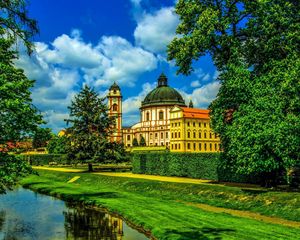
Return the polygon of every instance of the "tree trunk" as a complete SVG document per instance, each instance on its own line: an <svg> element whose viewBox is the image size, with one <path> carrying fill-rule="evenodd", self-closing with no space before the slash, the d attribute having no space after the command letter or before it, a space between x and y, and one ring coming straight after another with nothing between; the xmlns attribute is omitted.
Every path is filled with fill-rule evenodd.
<svg viewBox="0 0 300 240"><path fill-rule="evenodd" d="M93 168L92 163L88 163L88 170L89 172L93 172Z"/></svg>

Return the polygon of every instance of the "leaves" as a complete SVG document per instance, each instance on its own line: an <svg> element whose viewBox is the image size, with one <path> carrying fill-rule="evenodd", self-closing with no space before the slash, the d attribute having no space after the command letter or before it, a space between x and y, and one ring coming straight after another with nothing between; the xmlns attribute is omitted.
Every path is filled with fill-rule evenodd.
<svg viewBox="0 0 300 240"><path fill-rule="evenodd" d="M300 100L299 63L300 35L299 14L300 6L299 2L291 0L262 1L228 0L215 1L207 0L179 0L176 6L176 12L180 15L181 22L177 29L178 36L168 45L168 55L169 61L175 59L178 67L178 73L190 74L193 69L192 62L207 54L211 55L217 68L221 73L218 79L222 84L216 99L211 104L211 119L214 130L220 135L224 151L223 155L228 165L242 173L265 173L288 168L300 162L300 137L299 126Z"/></svg>

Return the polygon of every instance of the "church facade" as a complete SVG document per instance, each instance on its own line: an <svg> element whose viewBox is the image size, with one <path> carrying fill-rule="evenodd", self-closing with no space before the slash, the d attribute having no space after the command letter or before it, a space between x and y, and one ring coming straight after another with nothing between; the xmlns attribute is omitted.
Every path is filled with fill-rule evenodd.
<svg viewBox="0 0 300 240"><path fill-rule="evenodd" d="M141 102L140 113L140 121L130 127L122 127L122 94L119 86L115 83L111 86L107 97L108 101L109 115L116 116L116 129L111 137L111 141L123 142L126 147L132 147L134 138L140 143L142 138L145 140L145 145L150 147L157 146L162 146L174 151L186 152L187 151L195 151L199 152L206 151L212 152L219 151L219 142L219 138L216 137L213 142L218 145L213 145L218 147L214 148L204 148L204 144L209 140L204 138L200 140L195 138L188 139L188 134L185 130L184 125L191 120L186 120L186 116L192 116L185 114L177 115L178 109L195 112L200 111L205 112L205 114L197 114L193 113L193 120L190 122L202 122L209 125L209 114L208 110L191 108L187 108L184 100L178 91L168 85L168 79L163 73L158 77L157 87L148 93L144 100ZM175 120L182 123L181 127L174 129L175 125ZM202 131L207 131L208 137L213 134L211 129L208 128ZM203 149L199 150L199 140L203 144ZM198 148L193 148L196 141ZM198 128L196 132L200 132ZM207 142L208 147L210 143ZM176 130L176 139L175 136L175 132ZM180 137L178 138L178 132Z"/></svg>

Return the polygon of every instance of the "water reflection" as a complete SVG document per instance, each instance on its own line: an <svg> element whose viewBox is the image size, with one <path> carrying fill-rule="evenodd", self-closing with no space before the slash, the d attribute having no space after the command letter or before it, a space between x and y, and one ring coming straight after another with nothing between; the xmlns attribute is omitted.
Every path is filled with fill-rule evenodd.
<svg viewBox="0 0 300 240"><path fill-rule="evenodd" d="M49 196L38 194L26 189L21 188L14 191L8 191L7 194L0 195L0 240L30 240L34 239L39 240L67 239L86 240L91 240L95 239L100 240L144 240L148 239L146 236L131 228L119 218L102 211L98 211L68 204L60 200Z"/></svg>
<svg viewBox="0 0 300 240"><path fill-rule="evenodd" d="M88 240L105 239L116 239L121 240L123 235L123 223L122 219L113 216L104 212L101 212L90 209L70 209L64 212L65 220L66 235L67 239L79 239L77 240L84 239Z"/></svg>

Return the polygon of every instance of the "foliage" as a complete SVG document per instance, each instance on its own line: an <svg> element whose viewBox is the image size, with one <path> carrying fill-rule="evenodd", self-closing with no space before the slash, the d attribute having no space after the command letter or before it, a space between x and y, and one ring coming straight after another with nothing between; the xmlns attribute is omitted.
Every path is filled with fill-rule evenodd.
<svg viewBox="0 0 300 240"><path fill-rule="evenodd" d="M65 154L32 154L28 155L21 155L17 156L17 157L25 162L27 162L34 166L44 165L48 165L52 163L59 164L68 164L71 162L67 159L67 155Z"/></svg>
<svg viewBox="0 0 300 240"><path fill-rule="evenodd" d="M157 152L150 152L148 153L133 153L132 160L133 169L133 173L151 174L155 175L170 176L186 177L197 178L221 181L234 182L247 182L256 183L261 179L257 176L251 176L236 174L230 171L230 168L227 168L221 165L220 157L220 153L179 153Z"/></svg>
<svg viewBox="0 0 300 240"><path fill-rule="evenodd" d="M27 5L27 0L14 0L10 1L0 1L0 32L1 38L5 38L12 39L14 42L20 39L26 46L29 53L33 51L33 45L31 42L32 37L37 33L38 33L38 29L36 20L29 18L26 3Z"/></svg>
<svg viewBox="0 0 300 240"><path fill-rule="evenodd" d="M0 193L4 193L7 188L11 189L19 179L20 178L28 174L33 173L32 169L31 168L27 163L27 162L14 156L15 155L9 155L5 153L1 152L0 153Z"/></svg>
<svg viewBox="0 0 300 240"><path fill-rule="evenodd" d="M134 138L132 142L132 146L135 146L133 147L139 146L139 144L137 138Z"/></svg>
<svg viewBox="0 0 300 240"><path fill-rule="evenodd" d="M33 143L33 148L45 147L47 146L47 142L51 139L52 135L51 129L49 128L40 128L40 127L36 129L34 133L33 138L32 145Z"/></svg>
<svg viewBox="0 0 300 240"><path fill-rule="evenodd" d="M121 147L117 144L111 144L109 141L109 137L113 131L115 124L115 118L108 115L108 108L104 102L105 98L100 98L94 90L87 86L85 86L76 97L69 108L71 118L66 120L67 122L73 124L68 130L68 137L71 143L68 152L70 158L75 158L75 160L79 160L91 162L102 162L106 160L108 156L112 157L112 153L116 153ZM111 149L111 147L116 147L115 149Z"/></svg>
<svg viewBox="0 0 300 240"><path fill-rule="evenodd" d="M23 139L30 134L36 129L38 124L42 123L42 119L36 108L32 104L29 89L33 87L34 81L28 79L25 75L23 70L15 67L14 62L18 57L17 51L13 50L13 44L20 40L25 44L29 52L33 49L30 41L31 37L37 32L36 22L28 17L26 10L26 6L25 1L19 0L17 1L1 1L0 4L0 93L0 143L2 151L8 142L15 143ZM18 178L18 177L30 172L29 168L21 161L16 160L13 156L8 156L3 151L0 155L0 160L3 167L0 168L0 173L1 189L12 186Z"/></svg>
<svg viewBox="0 0 300 240"><path fill-rule="evenodd" d="M70 144L67 136L52 136L52 137L48 143L47 145L47 149L50 154L63 154L67 153L67 149Z"/></svg>
<svg viewBox="0 0 300 240"><path fill-rule="evenodd" d="M250 174L255 173L262 173L274 179L280 170L289 168L300 161L300 132L299 115L300 111L299 56L299 34L300 30L299 17L300 4L296 1L290 0L241 1L226 0L218 1L196 0L178 0L176 10L181 20L176 32L181 35L172 41L168 49L169 59L175 59L180 73L191 74L193 60L197 60L209 52L220 73L219 78L221 85L217 98L210 105L212 125L216 133L220 135L224 152L224 158L233 171Z"/></svg>
<svg viewBox="0 0 300 240"><path fill-rule="evenodd" d="M140 142L139 146L146 146L146 142L144 137L142 136L141 135Z"/></svg>

